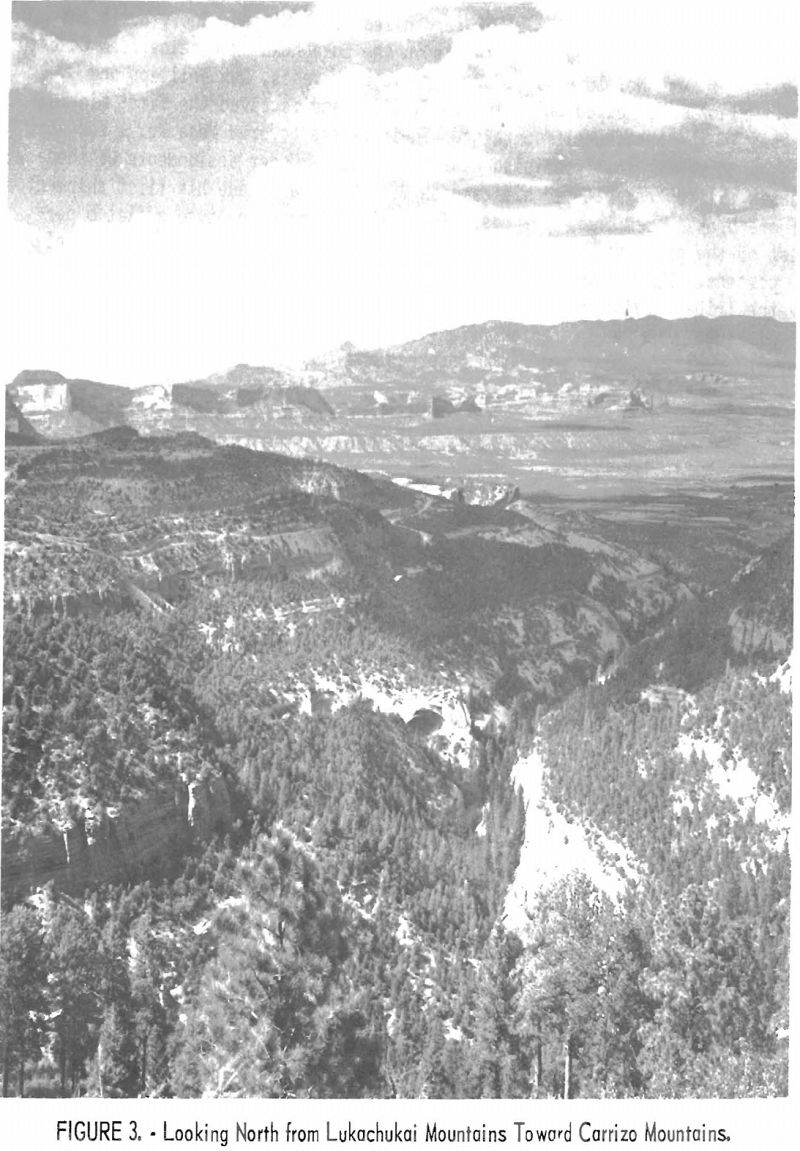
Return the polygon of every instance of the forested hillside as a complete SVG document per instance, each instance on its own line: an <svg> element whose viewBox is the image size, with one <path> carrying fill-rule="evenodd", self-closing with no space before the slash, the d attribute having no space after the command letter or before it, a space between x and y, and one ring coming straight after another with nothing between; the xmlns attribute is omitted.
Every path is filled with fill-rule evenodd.
<svg viewBox="0 0 800 1151"><path fill-rule="evenodd" d="M471 508L331 466L213 445L193 435L151 440L121 429L65 444L7 449L0 1046L4 1094L479 1097L775 1094L785 1092L788 982L791 564L784 491L762 497L772 510L755 533L737 527L736 577L663 554L607 518L564 506ZM524 872L535 828L554 867L546 884ZM559 840L579 836L588 865L558 868ZM535 765L543 780L535 819L526 773ZM753 497L728 493L726 510Z"/></svg>
<svg viewBox="0 0 800 1151"><path fill-rule="evenodd" d="M564 1016L554 1022L559 1041L571 1043L579 1077L606 1087L609 1064L596 1053L597 1030L607 1031L606 996L613 994L620 1021L614 1032L627 1037L628 1088L647 1083L649 1094L682 1095L772 1093L787 1086L790 870L788 836L791 795L791 710L786 669L769 677L756 671L729 671L692 696L665 684L644 692L637 703L621 704L604 685L582 689L540 723L535 746L543 761L550 801L570 819L604 834L630 851L640 872L616 909L586 882L566 884L570 914L549 904L533 918L533 973L523 993L537 1003L547 999L539 983L552 983L552 948L559 948L572 984L562 986ZM549 934L552 915L561 916L554 945ZM558 1055L551 1055L551 1074L558 1074Z"/></svg>

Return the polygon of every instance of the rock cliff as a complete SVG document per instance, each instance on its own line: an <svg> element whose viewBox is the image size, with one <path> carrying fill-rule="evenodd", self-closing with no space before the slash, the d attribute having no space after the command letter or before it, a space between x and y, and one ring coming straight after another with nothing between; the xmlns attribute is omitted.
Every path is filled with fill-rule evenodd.
<svg viewBox="0 0 800 1151"><path fill-rule="evenodd" d="M2 855L3 893L12 902L52 882L57 889L77 896L102 884L159 878L175 873L188 850L231 828L231 806L227 786L220 777L212 777L206 780L187 783L178 780L173 787L162 787L152 794L97 817L90 814L77 818L62 830L54 827L42 832L24 833L10 827L3 836Z"/></svg>

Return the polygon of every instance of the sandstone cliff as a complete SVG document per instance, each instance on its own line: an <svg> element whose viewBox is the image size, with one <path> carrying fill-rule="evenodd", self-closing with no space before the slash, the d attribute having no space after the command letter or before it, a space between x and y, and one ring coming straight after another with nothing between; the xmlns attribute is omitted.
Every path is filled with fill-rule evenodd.
<svg viewBox="0 0 800 1151"><path fill-rule="evenodd" d="M51 882L60 890L77 896L104 883L116 883L158 878L175 873L188 850L231 828L231 806L227 786L220 777L212 777L204 781L176 782L172 788L162 787L150 795L97 818L87 815L60 831L54 827L45 832L27 833L8 828L3 835L2 854L3 892L13 902Z"/></svg>

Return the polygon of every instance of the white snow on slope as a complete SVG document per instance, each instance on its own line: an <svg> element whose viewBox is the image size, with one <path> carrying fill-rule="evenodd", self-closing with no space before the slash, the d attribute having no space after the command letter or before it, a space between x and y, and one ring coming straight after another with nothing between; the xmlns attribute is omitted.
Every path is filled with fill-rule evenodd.
<svg viewBox="0 0 800 1151"><path fill-rule="evenodd" d="M413 490L422 494L435 497L444 498L445 494L439 484L428 484L423 482L419 482L407 477L394 477L393 481L396 485Z"/></svg>
<svg viewBox="0 0 800 1151"><path fill-rule="evenodd" d="M525 831L518 868L506 898L505 921L507 928L523 936L529 926L527 911L538 892L552 886L572 873L582 873L599 889L615 902L620 898L628 882L639 877L632 859L624 846L585 824L568 820L547 797L544 761L539 748L535 747L531 753L518 761L513 770L512 781L522 790L526 808Z"/></svg>
<svg viewBox="0 0 800 1151"><path fill-rule="evenodd" d="M743 820L752 813L755 822L764 825L777 836L775 847L781 850L789 829L789 817L780 811L774 798L761 789L758 776L751 766L747 757L740 756L737 748L731 757L721 742L708 735L698 736L683 732L679 735L676 749L687 761L693 752L708 764L708 771L700 787L712 785L721 799L729 799L736 804ZM699 800L699 795L691 796L685 788L673 790L672 801L673 812L678 816L684 808L692 808Z"/></svg>
<svg viewBox="0 0 800 1151"><path fill-rule="evenodd" d="M791 693L792 689L794 654L793 651L787 660L779 666L770 678L770 682L777 683L781 692L785 694Z"/></svg>
<svg viewBox="0 0 800 1151"><path fill-rule="evenodd" d="M700 759L704 758L709 765L716 766L721 764L724 753L724 744L710 736L696 736L682 731L678 737L676 748L680 755L688 761L694 751Z"/></svg>
<svg viewBox="0 0 800 1151"><path fill-rule="evenodd" d="M720 798L732 801L737 807L742 821L751 816L772 834L767 841L773 850L782 850L789 834L790 816L781 811L773 794L761 785L758 774L740 747L731 747L723 725L724 709L719 708L715 722L698 734L697 730L680 732L676 745L677 752L687 761L693 753L709 766L704 777L690 795L686 788L674 789L672 796L673 811L679 815L684 808L691 808L701 801L702 793L712 786ZM786 695L792 691L793 653L767 678L756 672L752 676L762 684L773 683Z"/></svg>
<svg viewBox="0 0 800 1151"><path fill-rule="evenodd" d="M442 715L442 724L430 738L434 746L466 769L469 765L473 741L469 711L459 688L448 686L433 686L413 687L386 679L371 678L362 672L355 676L336 678L314 671L313 676L315 690L330 696L333 712L347 706L359 698L370 701L376 711L389 715L398 715L407 724L420 709L432 710ZM301 712L312 714L311 692L303 685L297 685Z"/></svg>

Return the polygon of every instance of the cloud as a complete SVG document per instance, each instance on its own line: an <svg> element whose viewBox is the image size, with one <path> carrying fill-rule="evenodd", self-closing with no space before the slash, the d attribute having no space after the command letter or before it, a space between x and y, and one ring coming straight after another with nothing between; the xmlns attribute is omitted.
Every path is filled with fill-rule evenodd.
<svg viewBox="0 0 800 1151"><path fill-rule="evenodd" d="M759 10L758 51L753 51L751 21L722 0L676 0L668 6L641 5L640 0L616 0L600 5L594 0L560 0L541 4L472 2L431 5L419 0L393 0L392 6L377 6L370 0L319 0L314 5L206 4L16 4L12 84L43 89L67 98L98 100L119 94L152 91L189 69L310 48L348 47L351 60L381 71L440 62L455 37L468 30L486 34L498 29L542 33L529 61L543 87L559 79L595 92L624 91L633 87L654 98L707 107L709 101L726 101L733 110L790 115L795 76L796 16L784 0L764 0ZM58 8L73 11L74 33L67 17L58 18ZM102 40L86 31L99 29L115 33ZM91 9L107 11L108 18L88 18ZM55 9L52 17L36 19L36 11Z"/></svg>
<svg viewBox="0 0 800 1151"><path fill-rule="evenodd" d="M707 90L687 80L669 77L665 81L663 90L652 92L640 83L631 86L632 91L642 97L648 97L679 106L693 109L726 111L755 116L773 116L782 119L796 118L798 113L798 94L795 84L785 83L735 95L722 95L717 88Z"/></svg>
<svg viewBox="0 0 800 1151"><path fill-rule="evenodd" d="M625 0L549 3L528 4L386 5L357 0L235 22L188 13L123 23L107 39L73 44L47 26L18 30L17 88L11 93L9 183L13 211L36 227L22 228L14 259L13 372L31 360L71 373L136 383L200 376L234 362L303 357L349 339L372 346L492 316L531 322L638 312L672 315L726 311L792 313L794 143L786 116L784 23L760 25L756 61L742 58L742 45L752 48L752 26L729 10L719 43L683 43L669 12ZM698 37L723 9L711 0L696 18ZM690 9L676 0L675 22Z"/></svg>
<svg viewBox="0 0 800 1151"><path fill-rule="evenodd" d="M42 89L54 95L80 99L101 99L121 91L141 92L149 90L175 75L180 65L180 57L190 36L192 23L180 16L163 21L151 21L120 32L110 44L88 49L21 24L15 24L12 46L12 87Z"/></svg>
<svg viewBox="0 0 800 1151"><path fill-rule="evenodd" d="M367 3L282 13L241 24L195 17L164 18L127 27L93 54L61 44L75 68L48 73L41 41L33 54L39 80L12 93L9 184L12 206L24 218L60 228L82 218L130 218L137 213L214 214L227 202L260 203L269 187L265 211L300 214L334 223L337 212L383 213L407 207L453 214L465 227L521 227L539 234L641 234L675 212L727 216L769 213L794 187L794 147L785 119L731 112L720 100L706 109L686 108L686 101L706 90L666 81L660 91L597 71L595 47L583 29L553 16L541 25L528 4L423 9L408 0L387 15ZM652 45L640 57L628 47L635 66L654 71ZM626 0L602 7L611 30ZM147 86L170 74L157 90ZM581 7L567 3L568 18ZM137 69L146 55L148 74ZM127 90L112 97L115 83Z"/></svg>
<svg viewBox="0 0 800 1151"><path fill-rule="evenodd" d="M83 218L128 218L135 212L214 214L227 199L241 195L252 167L276 159L276 146L270 128L276 114L269 81L285 76L292 79L295 99L313 86L323 67L311 54L297 54L293 61L278 56L267 71L248 62L237 67L235 79L225 68L183 76L161 90L159 100L149 93L117 101L93 102L58 98L46 92L23 89L9 93L9 197L13 212L48 229L68 227Z"/></svg>
<svg viewBox="0 0 800 1151"><path fill-rule="evenodd" d="M457 194L470 198L481 204L498 208L515 208L554 203L551 186L546 183L522 182L510 180L506 182L494 182L462 185L453 189Z"/></svg>
<svg viewBox="0 0 800 1151"><path fill-rule="evenodd" d="M766 87L723 100L723 104L732 110L744 114L776 116L782 118L798 118L798 91L794 84L785 83L777 86Z"/></svg>
<svg viewBox="0 0 800 1151"><path fill-rule="evenodd" d="M73 0L45 3L39 0L13 0L13 19L32 29L37 29L61 40L87 47L111 40L126 26L169 17L177 14L205 19L213 16L237 24L246 23L256 15L274 16L283 11L305 11L312 7L311 0L214 0L180 0L179 4L165 0Z"/></svg>
<svg viewBox="0 0 800 1151"><path fill-rule="evenodd" d="M714 121L689 117L677 128L664 131L626 131L613 127L601 129L591 128L547 138L538 133L523 133L517 136L498 134L489 145L497 156L498 172L507 177L550 181L549 194L565 203L589 191L613 194L623 190L654 189L672 198L679 207L702 213L732 213L773 207L779 195L794 193L796 182L796 148L790 134L763 135L737 122Z"/></svg>
<svg viewBox="0 0 800 1151"><path fill-rule="evenodd" d="M650 230L647 225L637 223L633 221L617 221L613 219L607 218L597 220L587 219L578 224L568 226L562 233L566 236L581 236L590 237L613 236L629 236L642 235Z"/></svg>
<svg viewBox="0 0 800 1151"><path fill-rule="evenodd" d="M523 31L537 31L542 25L544 19L539 9L530 3L514 3L489 2L485 3L467 3L466 10L472 22L480 29L485 29L496 25L507 24L513 25Z"/></svg>
<svg viewBox="0 0 800 1151"><path fill-rule="evenodd" d="M453 210L459 200L517 215L519 225L530 226L530 213L569 204L588 194L618 195L622 188L663 191L680 209L724 213L765 211L794 188L794 146L784 121L762 114L767 95L725 97L759 114L732 113L720 94L712 107L687 108L687 103L705 101L711 90L663 77L658 92L630 78L631 67L661 76L662 46L635 41L644 26L626 0L595 8L569 0L543 22L533 5L455 5L442 9L404 0L387 13L366 2L339 4L330 1L304 11L288 9L241 24L193 15L171 16L127 25L112 39L88 51L23 26L18 39L17 76L22 87L12 94L10 189L15 210L29 218L128 215L138 211L213 211L215 202L248 195L254 173L279 161L298 164L298 180L311 170L322 183L370 189L373 201L422 203L448 192ZM633 20L625 54L614 41L600 62L595 40L616 31L622 16ZM690 62L680 36L677 63ZM642 225L614 217L609 227Z"/></svg>
<svg viewBox="0 0 800 1151"><path fill-rule="evenodd" d="M312 6L283 5L272 15L263 15L263 5L242 5L257 10L246 22L219 17L220 4L152 5L164 14L145 19L147 5L135 4L138 19L125 21L113 37L96 43L77 43L67 38L68 26L60 25L61 37L18 19L13 26L12 86L42 90L63 98L97 101L120 95L135 95L153 91L187 71L209 65L223 66L234 59L259 58L312 49L349 47L352 59L361 60L381 71L396 67L419 66L440 59L449 47L451 34L469 25L469 11L457 5L444 8L424 6L420 0L397 0L385 14L364 0L321 0ZM200 15L205 7L212 14Z"/></svg>

